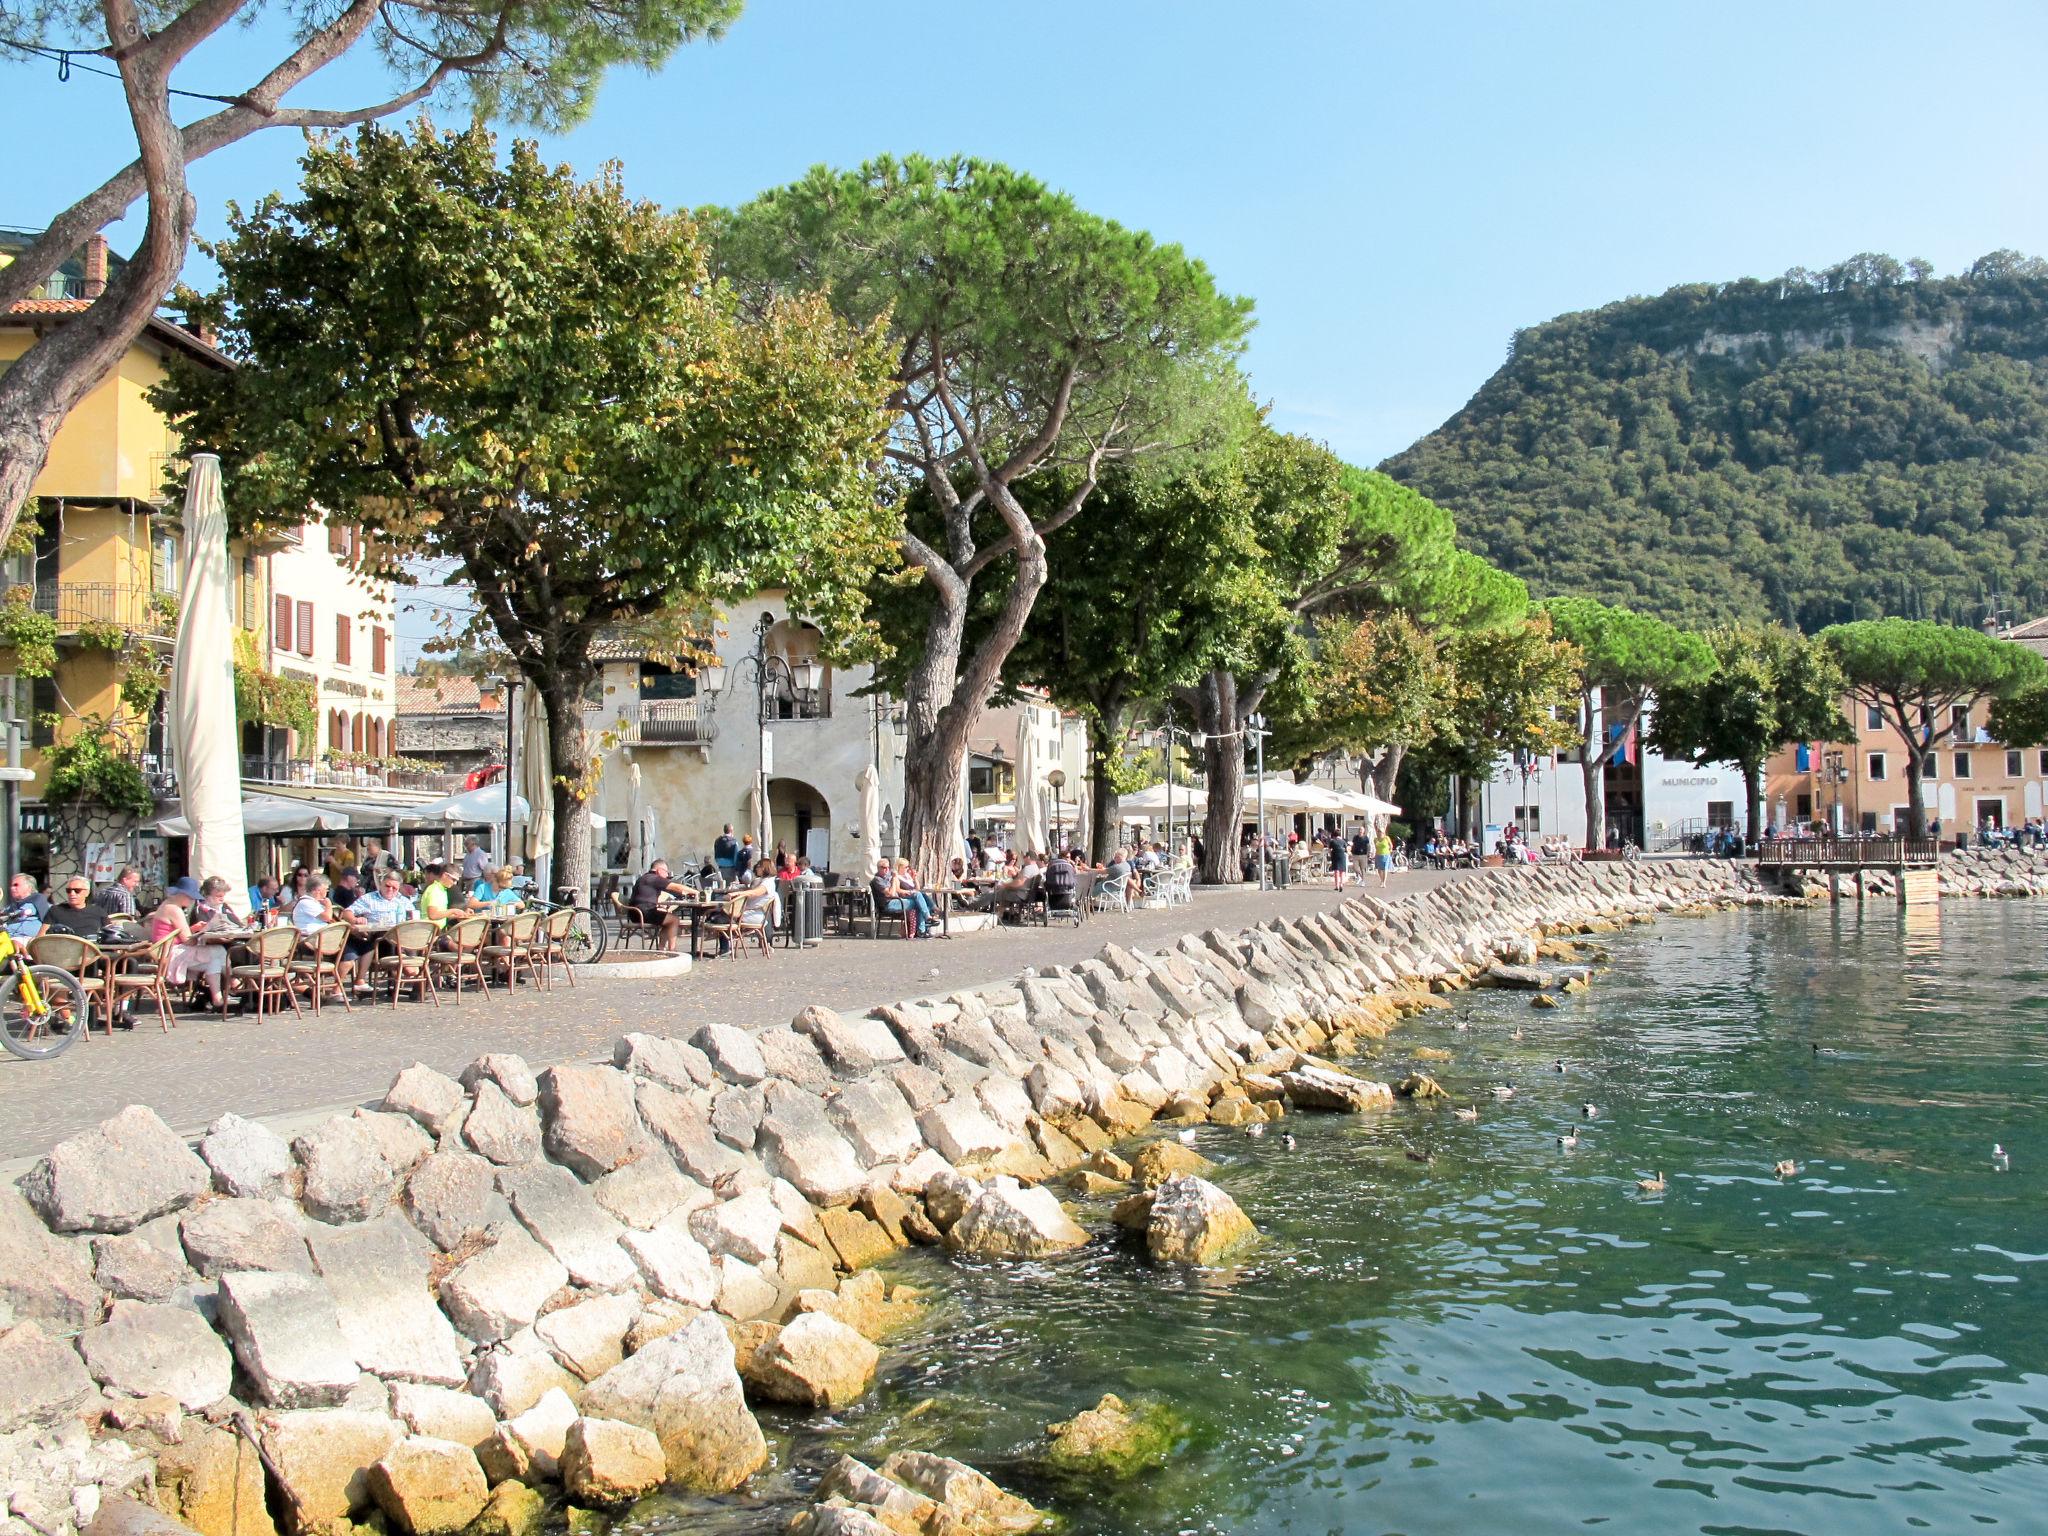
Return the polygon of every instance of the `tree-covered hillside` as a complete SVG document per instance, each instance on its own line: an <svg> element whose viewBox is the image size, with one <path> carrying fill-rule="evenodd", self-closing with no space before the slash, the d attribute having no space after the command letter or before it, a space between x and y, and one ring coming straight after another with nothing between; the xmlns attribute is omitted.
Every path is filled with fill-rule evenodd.
<svg viewBox="0 0 2048 1536"><path fill-rule="evenodd" d="M1637 606L1678 622L1777 618L1807 628L1888 613L1976 624L1992 613L2048 613L2048 262L2000 251L1953 278L1934 278L1925 264L1864 255L1816 273L1797 268L1779 279L1691 285L1558 318L1516 334L1508 361L1454 418L1382 467L1454 512L1464 539L1542 594L1586 595Z"/></svg>

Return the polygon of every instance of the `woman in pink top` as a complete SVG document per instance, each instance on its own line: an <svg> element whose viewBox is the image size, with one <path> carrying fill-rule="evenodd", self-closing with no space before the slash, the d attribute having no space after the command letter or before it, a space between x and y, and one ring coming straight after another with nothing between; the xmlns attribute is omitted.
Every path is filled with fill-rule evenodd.
<svg viewBox="0 0 2048 1536"><path fill-rule="evenodd" d="M166 892L163 902L151 913L147 927L151 943L172 937L165 977L167 985L182 986L195 976L204 976L214 1009L225 1011L223 986L228 952L220 946L200 943L187 915L194 899L194 892L183 888L193 883L186 879Z"/></svg>

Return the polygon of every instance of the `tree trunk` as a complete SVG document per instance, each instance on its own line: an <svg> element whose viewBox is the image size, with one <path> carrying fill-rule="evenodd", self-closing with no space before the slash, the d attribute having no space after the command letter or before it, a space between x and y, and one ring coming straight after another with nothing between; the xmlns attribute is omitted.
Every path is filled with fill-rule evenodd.
<svg viewBox="0 0 2048 1536"><path fill-rule="evenodd" d="M1088 842L1089 857L1096 862L1106 862L1109 851L1115 847L1118 828L1118 797L1113 785L1110 766L1122 731L1122 710L1119 706L1111 719L1106 711L1098 711L1089 717L1089 768L1091 792L1091 820Z"/></svg>
<svg viewBox="0 0 2048 1536"><path fill-rule="evenodd" d="M1922 769L1922 750L1909 748L1906 763L1910 836L1915 839L1924 839L1928 836Z"/></svg>
<svg viewBox="0 0 2048 1536"><path fill-rule="evenodd" d="M1764 789L1762 761L1754 761L1741 764L1745 787L1747 836L1752 848L1762 842Z"/></svg>
<svg viewBox="0 0 2048 1536"><path fill-rule="evenodd" d="M1207 673L1197 687L1197 715L1200 728L1209 735L1204 747L1207 806L1204 822L1204 856L1201 873L1204 884L1238 884L1243 880L1241 850L1242 804L1245 779L1244 742L1240 735L1237 679L1226 670Z"/></svg>
<svg viewBox="0 0 2048 1536"><path fill-rule="evenodd" d="M1393 804L1396 783L1406 750L1405 744L1393 744L1386 749L1373 769L1370 793ZM1385 826L1390 817L1383 813L1370 818L1372 825L1376 831Z"/></svg>
<svg viewBox="0 0 2048 1536"><path fill-rule="evenodd" d="M1459 837L1476 848L1483 844L1483 804L1484 782L1472 775L1460 775L1457 813Z"/></svg>
<svg viewBox="0 0 2048 1536"><path fill-rule="evenodd" d="M1592 758L1583 747L1580 754L1583 771L1586 832L1586 849L1599 850L1606 848L1604 786L1605 754Z"/></svg>
<svg viewBox="0 0 2048 1536"><path fill-rule="evenodd" d="M527 672L528 686L546 707L553 824L551 852L551 890L541 893L550 900L564 887L580 895L589 893L592 841L588 819L589 798L595 787L585 746L582 703L587 679L571 679L556 673L542 680Z"/></svg>

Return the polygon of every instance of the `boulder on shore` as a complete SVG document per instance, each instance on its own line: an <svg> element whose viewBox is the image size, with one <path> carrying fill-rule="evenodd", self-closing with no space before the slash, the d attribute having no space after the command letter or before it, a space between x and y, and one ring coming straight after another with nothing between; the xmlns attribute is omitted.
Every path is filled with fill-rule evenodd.
<svg viewBox="0 0 2048 1536"><path fill-rule="evenodd" d="M1256 1230L1233 1199L1216 1185L1193 1175L1169 1179L1155 1191L1148 1213L1145 1231L1148 1254L1157 1262L1209 1266L1257 1237Z"/></svg>
<svg viewBox="0 0 2048 1536"><path fill-rule="evenodd" d="M1305 1062L1293 1070L1279 1074L1278 1081L1290 1101L1299 1108L1341 1112L1360 1113L1390 1106L1394 1095L1387 1084L1357 1077L1328 1066Z"/></svg>
<svg viewBox="0 0 2048 1536"><path fill-rule="evenodd" d="M660 1441L649 1429L617 1421L580 1416L568 1427L559 1464L561 1479L571 1498L581 1504L605 1506L630 1502L658 1488L666 1475L666 1458Z"/></svg>
<svg viewBox="0 0 2048 1536"><path fill-rule="evenodd" d="M1052 1192L1042 1187L1023 1188L1013 1177L999 1176L983 1186L961 1216L946 1232L946 1245L954 1251L997 1257L1036 1257L1080 1247L1088 1241L1087 1233L1073 1222Z"/></svg>
<svg viewBox="0 0 2048 1536"><path fill-rule="evenodd" d="M647 1345L590 1383L581 1397L585 1416L619 1420L651 1430L663 1446L670 1480L699 1491L722 1492L738 1485L766 1461L768 1447L745 1403L732 1343L720 1321L708 1312Z"/></svg>
<svg viewBox="0 0 2048 1536"><path fill-rule="evenodd" d="M1165 1461L1183 1430L1179 1418L1161 1404L1141 1404L1135 1411L1114 1394L1105 1394L1096 1405L1068 1420L1046 1426L1052 1441L1047 1460L1060 1471L1099 1474L1114 1478L1126 1478Z"/></svg>
<svg viewBox="0 0 2048 1536"><path fill-rule="evenodd" d="M763 1398L814 1408L839 1408L858 1400L871 1385L879 1359L878 1348L850 1326L821 1311L800 1313L751 1355L745 1379Z"/></svg>
<svg viewBox="0 0 2048 1536"><path fill-rule="evenodd" d="M396 1527L415 1536L443 1536L464 1529L484 1508L490 1492L477 1457L468 1446L411 1435L391 1448L370 1468L369 1487L380 1509Z"/></svg>

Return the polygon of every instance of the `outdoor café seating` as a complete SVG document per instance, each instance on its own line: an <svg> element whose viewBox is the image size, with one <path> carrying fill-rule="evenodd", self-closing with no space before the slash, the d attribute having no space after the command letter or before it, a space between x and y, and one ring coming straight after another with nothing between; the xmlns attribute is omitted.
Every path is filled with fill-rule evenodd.
<svg viewBox="0 0 2048 1536"><path fill-rule="evenodd" d="M473 978L476 989L485 994L489 992L488 978L483 965L483 952L489 940L490 919L479 915L460 919L450 924L443 934L442 946L430 950L428 958L430 968L452 973L457 1004L461 1005L467 980Z"/></svg>
<svg viewBox="0 0 2048 1536"><path fill-rule="evenodd" d="M303 984L309 993L316 1019L321 1014L324 995L331 989L340 999L347 1010L352 1011L353 1001L340 978L339 965L343 951L353 932L349 924L337 922L307 931L301 935L296 955L288 963L295 983Z"/></svg>
<svg viewBox="0 0 2048 1536"><path fill-rule="evenodd" d="M138 951L119 957L112 957L112 969L109 977L111 993L110 1001L114 1008L132 1000L145 1000L155 1007L162 1030L167 1031L174 1027L167 981L170 952L176 938L168 935Z"/></svg>
<svg viewBox="0 0 2048 1536"><path fill-rule="evenodd" d="M30 959L35 963L55 965L75 977L90 1006L101 1014L110 1038L113 1033L113 1017L108 1001L108 978L114 961L92 940L67 934L46 934L31 941L28 947Z"/></svg>
<svg viewBox="0 0 2048 1536"><path fill-rule="evenodd" d="M403 990L411 986L416 1000L439 1003L430 957L436 934L432 923L424 920L409 920L395 924L387 936L388 949L370 961L371 973L389 986L391 1003L396 1006Z"/></svg>
<svg viewBox="0 0 2048 1536"><path fill-rule="evenodd" d="M299 943L299 933L288 925L259 931L248 943L249 962L230 966L228 974L230 992L254 997L254 1017L260 1022L266 1013L281 1013L283 1003L289 1003L295 1015L302 1012L292 982L291 961Z"/></svg>

